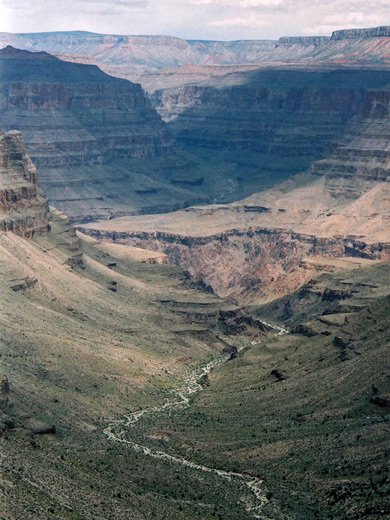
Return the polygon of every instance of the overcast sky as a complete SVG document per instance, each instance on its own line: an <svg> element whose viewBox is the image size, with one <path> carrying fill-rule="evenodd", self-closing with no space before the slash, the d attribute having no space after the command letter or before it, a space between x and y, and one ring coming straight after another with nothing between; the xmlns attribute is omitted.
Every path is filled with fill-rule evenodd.
<svg viewBox="0 0 390 520"><path fill-rule="evenodd" d="M346 28L371 27L381 25L390 25L390 0L193 0L0 0L0 31L17 32L28 32L82 30L104 33L119 34L156 34L171 35L189 39L276 39L281 36L294 35L329 35L334 30Z"/></svg>

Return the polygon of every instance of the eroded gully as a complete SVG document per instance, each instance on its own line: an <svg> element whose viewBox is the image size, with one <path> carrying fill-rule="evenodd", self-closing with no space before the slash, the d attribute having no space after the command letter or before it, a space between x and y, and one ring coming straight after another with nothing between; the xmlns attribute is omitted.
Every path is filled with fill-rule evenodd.
<svg viewBox="0 0 390 520"><path fill-rule="evenodd" d="M183 386L172 390L172 398L162 405L148 408L128 414L120 423L110 423L104 431L108 439L128 446L137 452L157 459L170 461L195 470L216 475L222 479L232 482L237 482L240 486L244 485L246 490L241 497L241 502L246 511L254 518L258 519L271 520L270 517L264 515L263 507L268 501L265 495L261 479L251 477L245 474L218 469L205 466L180 456L174 456L162 451L153 449L147 446L125 438L132 426L144 417L152 415L158 415L178 409L189 407L190 397L202 390L200 381L216 367L230 360L230 355L225 355L208 363L199 369L192 372L186 379ZM273 326L265 322L263 323L272 329L279 335L287 333L286 329ZM253 342L249 345L238 348L239 353L259 343Z"/></svg>

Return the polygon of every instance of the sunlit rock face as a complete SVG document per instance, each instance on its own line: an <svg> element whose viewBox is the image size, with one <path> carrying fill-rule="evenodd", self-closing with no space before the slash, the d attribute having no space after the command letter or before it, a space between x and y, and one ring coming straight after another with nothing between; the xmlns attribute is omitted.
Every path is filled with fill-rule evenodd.
<svg viewBox="0 0 390 520"><path fill-rule="evenodd" d="M14 131L6 133L0 130L0 231L11 231L24 237L30 237L36 234L44 234L48 229L49 222L48 218L49 210L46 198L37 186L38 175L35 166L27 155L20 132Z"/></svg>

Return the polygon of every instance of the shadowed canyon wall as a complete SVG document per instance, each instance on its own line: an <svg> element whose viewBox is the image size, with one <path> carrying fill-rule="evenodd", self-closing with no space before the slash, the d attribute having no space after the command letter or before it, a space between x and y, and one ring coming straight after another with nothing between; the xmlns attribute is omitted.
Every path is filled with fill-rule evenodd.
<svg viewBox="0 0 390 520"><path fill-rule="evenodd" d="M40 172L41 185L54 205L63 210L75 221L142 211L145 206L162 210L176 209L193 195L171 184L166 178L170 171L179 166L188 167L186 159L177 152L174 142L167 127L145 97L140 85L108 76L94 66L67 63L45 53L30 53L10 48L0 50L0 116L4 130L18 129L23 133L28 153ZM191 200L199 201L199 197Z"/></svg>
<svg viewBox="0 0 390 520"><path fill-rule="evenodd" d="M193 154L209 160L217 167L224 168L226 181L225 192L217 201L228 201L240 198L270 186L277 181L306 170L312 162L332 156L333 151L344 144L349 139L346 132L362 134L374 117L377 136L381 135L386 125L387 103L390 74L386 72L345 70L322 72L269 70L258 72L246 72L246 84L231 87L221 88L191 85L156 91L151 97L152 103L166 121L179 143ZM381 144L383 137L373 146L378 149Z"/></svg>

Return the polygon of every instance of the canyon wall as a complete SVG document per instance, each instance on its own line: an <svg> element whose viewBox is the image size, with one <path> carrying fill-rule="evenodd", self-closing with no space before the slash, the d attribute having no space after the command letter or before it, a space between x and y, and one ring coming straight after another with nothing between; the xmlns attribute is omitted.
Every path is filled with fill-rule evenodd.
<svg viewBox="0 0 390 520"><path fill-rule="evenodd" d="M131 214L171 211L191 205L238 200L305 170L314 162L328 158L339 143L343 143L345 130L355 117L366 118L365 108L370 90L383 90L389 79L388 72L343 70L327 71L275 70L240 72L242 85L219 87L190 85L156 91L151 97L152 103L169 124L162 121L138 85L106 75L96 67L64 62L44 53L33 53L7 48L0 52L0 112L4 129L20 129L25 137L27 150L39 169L41 185L54 205L69 215L72 221L82 222ZM313 44L322 50L328 43L305 40L306 46Z"/></svg>
<svg viewBox="0 0 390 520"><path fill-rule="evenodd" d="M13 34L9 33L0 33L0 48L9 45L31 51L46 51L72 62L95 64L109 74L139 82L147 89L152 84L154 89L166 85L167 75L172 86L184 83L181 66L208 67L207 75L209 80L227 65L238 65L251 64L260 67L287 67L294 66L304 69L333 68L338 66L389 69L390 65L390 28L386 26L376 28L335 31L332 36L311 36L299 37L283 36L278 40L200 41L202 40L186 40L169 36L141 36L98 34L81 31ZM186 81L191 82L192 71Z"/></svg>
<svg viewBox="0 0 390 520"><path fill-rule="evenodd" d="M328 188L334 197L344 197L355 199L361 195L376 183L390 180L390 89L373 89L366 92L356 116L349 121L343 134L338 138L337 143L332 151L325 159L312 163L309 169L313 174L326 175Z"/></svg>
<svg viewBox="0 0 390 520"><path fill-rule="evenodd" d="M384 128L386 112L386 95L385 86L390 80L390 73L384 72L343 70L326 72L304 71L264 70L260 72L247 72L245 84L222 88L208 86L192 85L157 90L151 96L152 103L167 122L173 134L180 144L192 153L209 160L217 167L225 170L226 190L217 201L227 201L240 198L308 168L311 163L330 156L332 151L348 139L345 133L349 127L354 135L366 126L370 126L370 111L375 113L378 136ZM383 143L378 141L376 148Z"/></svg>
<svg viewBox="0 0 390 520"><path fill-rule="evenodd" d="M284 184L231 205L215 205L208 209L193 208L165 218L161 215L155 220L143 218L91 225L87 232L110 239L165 252L172 263L180 265L219 295L244 300L273 297L298 288L307 280L325 270L334 268L331 259L356 258L373 261L388 259L390 250L389 220L390 130L388 118L390 94L388 72L341 70L327 72L275 71L250 72L244 85L222 88L192 85L157 91L151 100L168 121L177 140L189 151L203 157L226 173L221 184L225 192L218 202L233 199L252 191L290 177ZM294 179L292 175L305 170L305 174Z"/></svg>
<svg viewBox="0 0 390 520"><path fill-rule="evenodd" d="M49 225L49 208L46 198L37 186L37 170L26 153L22 137L20 133L16 131L5 133L0 130L0 231L11 231L23 237L29 237L47 232Z"/></svg>
<svg viewBox="0 0 390 520"><path fill-rule="evenodd" d="M226 42L216 41L185 40L180 38L168 36L135 36L98 34L80 31L58 32L20 34L0 33L0 48L9 45L31 51L45 51L55 54L66 53L74 58L86 61L93 59L109 72L124 76L130 73L159 69L191 63L197 65L208 65L246 63L259 62L277 48L278 42L269 40L246 40Z"/></svg>
<svg viewBox="0 0 390 520"><path fill-rule="evenodd" d="M140 85L108 76L94 66L67 63L45 53L31 53L10 48L0 50L0 114L3 128L7 130L16 129L22 131L28 153L40 172L40 182L50 201L74 220L85 220L141 211L146 207L163 210L175 209L189 200L195 202L202 199L174 185L166 178L179 167L190 168L188 160L178 150L167 127L145 97Z"/></svg>
<svg viewBox="0 0 390 520"><path fill-rule="evenodd" d="M214 66L238 64L257 64L261 66L268 64L279 66L293 63L312 68L319 64L331 66L336 63L342 63L348 67L364 61L367 67L389 67L388 57L390 30L389 26L365 29L353 29L336 31L330 36L283 36L277 40L250 40L228 41L185 40L176 37L152 35L142 36L101 34L80 31L14 34L8 33L0 33L0 48L9 45L31 51L43 51L62 56L66 59L83 63L95 63L108 73L130 79L136 75L189 64L197 66ZM373 53L373 43L377 47Z"/></svg>
<svg viewBox="0 0 390 520"><path fill-rule="evenodd" d="M331 41L336 41L350 39L362 39L371 38L386 37L390 37L390 26L381 26L374 28L350 29L337 30L333 32L331 37Z"/></svg>
<svg viewBox="0 0 390 520"><path fill-rule="evenodd" d="M332 262L316 265L315 257L337 258L352 257L370 260L383 260L390 259L390 244L375 243L369 244L354 236L325 238L279 229L252 228L248 230L233 229L220 234L201 237L193 237L160 232L131 232L109 231L95 228L80 228L95 238L112 240L116 242L163 252L168 256L170 263L180 266L188 271L190 275L221 297L231 297L241 302L280 296L297 289L314 276L338 268L332 266ZM312 265L304 261L308 257L314 257Z"/></svg>

